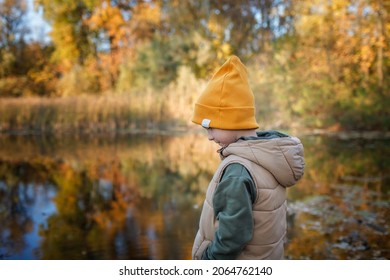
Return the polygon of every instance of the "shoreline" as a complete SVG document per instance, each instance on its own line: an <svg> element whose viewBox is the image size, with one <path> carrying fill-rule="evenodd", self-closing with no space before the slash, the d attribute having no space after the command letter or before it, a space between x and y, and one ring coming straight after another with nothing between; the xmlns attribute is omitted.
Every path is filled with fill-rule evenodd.
<svg viewBox="0 0 390 280"><path fill-rule="evenodd" d="M0 130L0 137L5 136L41 136L45 137L56 136L60 137L65 136L96 136L133 135L159 135L166 136L173 135L196 134L202 134L204 129L196 127L177 126L173 125L171 128L154 126L146 128L112 129L89 129L85 130L79 129L62 129L50 130L28 129L6 130ZM360 139L369 140L386 140L390 139L390 130L343 130L335 131L327 129L308 129L286 128L267 128L261 130L279 130L291 135L310 137L322 136L341 139L340 140Z"/></svg>

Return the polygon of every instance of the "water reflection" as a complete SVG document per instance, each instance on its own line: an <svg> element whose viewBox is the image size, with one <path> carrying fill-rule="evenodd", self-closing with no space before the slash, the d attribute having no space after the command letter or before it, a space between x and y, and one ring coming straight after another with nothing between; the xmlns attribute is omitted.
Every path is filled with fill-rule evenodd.
<svg viewBox="0 0 390 280"><path fill-rule="evenodd" d="M298 259L388 259L390 255L389 223L388 219L390 212L389 192L390 186L390 152L389 141L375 141L355 140L339 141L335 139L322 137L304 138L307 172L297 188L292 188L289 193L290 200L289 209L289 231L286 258Z"/></svg>
<svg viewBox="0 0 390 280"><path fill-rule="evenodd" d="M0 136L0 259L189 259L205 189L219 161L214 145L208 142L204 135L156 136L136 136L116 135L72 138L64 137ZM377 259L390 257L389 225L388 220L389 213L390 159L389 141L339 141L335 139L320 137L305 137L304 141L307 170L303 179L296 187L289 189L289 229L286 247L286 258L299 259Z"/></svg>

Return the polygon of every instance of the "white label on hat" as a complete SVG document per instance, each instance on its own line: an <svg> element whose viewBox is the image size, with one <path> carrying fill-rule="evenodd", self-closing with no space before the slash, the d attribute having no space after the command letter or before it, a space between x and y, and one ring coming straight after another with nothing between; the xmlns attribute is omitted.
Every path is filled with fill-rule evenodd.
<svg viewBox="0 0 390 280"><path fill-rule="evenodd" d="M211 120L207 119L203 119L201 125L205 128L209 128L210 126L209 127Z"/></svg>

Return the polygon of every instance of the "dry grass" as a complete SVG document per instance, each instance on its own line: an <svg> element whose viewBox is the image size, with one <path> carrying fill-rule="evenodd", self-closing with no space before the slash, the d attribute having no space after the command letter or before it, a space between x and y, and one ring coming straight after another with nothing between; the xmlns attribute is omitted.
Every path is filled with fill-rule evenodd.
<svg viewBox="0 0 390 280"><path fill-rule="evenodd" d="M161 91L149 89L141 92L121 93L123 94L114 93L97 96L93 95L71 96L51 98L37 97L11 98L0 98L0 132L26 132L30 133L67 132L89 133L93 132L128 131L132 132L140 130L171 129L189 125L195 100L205 83L197 80L185 69L181 69L179 82L171 84Z"/></svg>
<svg viewBox="0 0 390 280"><path fill-rule="evenodd" d="M149 91L142 93L122 95L88 96L52 98L29 97L25 98L6 98L0 99L0 132L25 132L32 133L37 132L41 133L54 132L92 132L131 131L157 129L172 129L173 127L186 126L191 116L193 98L184 95L178 96L167 89L159 93Z"/></svg>

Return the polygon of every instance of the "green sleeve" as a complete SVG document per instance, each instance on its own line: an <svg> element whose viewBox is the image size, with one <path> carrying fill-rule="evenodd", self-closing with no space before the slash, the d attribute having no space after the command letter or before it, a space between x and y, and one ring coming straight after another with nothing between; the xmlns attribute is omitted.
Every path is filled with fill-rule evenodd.
<svg viewBox="0 0 390 280"><path fill-rule="evenodd" d="M214 194L213 201L215 215L219 222L219 226L215 233L214 240L205 251L202 258L210 260L221 259L235 259L246 244L252 239L253 229L253 221L252 204L256 196L256 189L253 180L245 167L240 164L235 163L228 166L225 171L219 184Z"/></svg>

